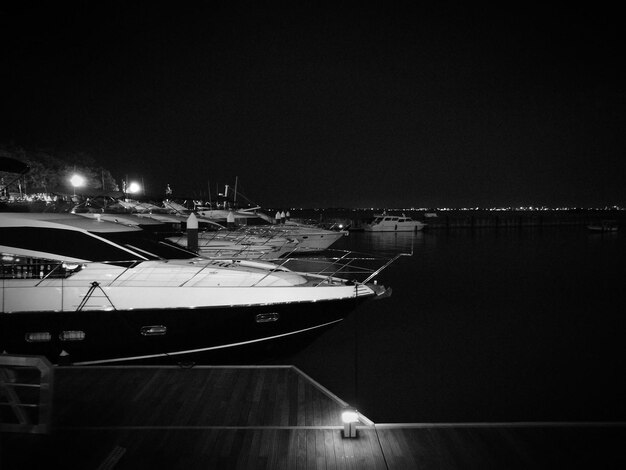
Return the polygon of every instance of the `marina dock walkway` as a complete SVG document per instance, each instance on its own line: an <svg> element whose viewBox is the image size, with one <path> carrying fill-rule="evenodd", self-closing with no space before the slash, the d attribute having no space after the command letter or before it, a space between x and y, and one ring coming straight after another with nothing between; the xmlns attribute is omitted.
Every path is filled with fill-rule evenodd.
<svg viewBox="0 0 626 470"><path fill-rule="evenodd" d="M0 433L0 470L53 468L76 469L325 469L517 469L585 467L594 468L626 468L623 446L626 430L623 423L552 423L374 424L363 416L356 438L343 438L341 413L348 405L295 367L165 366L86 366L55 367L51 432L46 434Z"/></svg>

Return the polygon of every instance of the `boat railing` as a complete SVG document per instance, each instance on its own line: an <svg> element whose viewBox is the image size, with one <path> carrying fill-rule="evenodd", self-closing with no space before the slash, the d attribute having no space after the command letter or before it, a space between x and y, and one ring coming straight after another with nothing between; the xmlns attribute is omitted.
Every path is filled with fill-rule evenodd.
<svg viewBox="0 0 626 470"><path fill-rule="evenodd" d="M259 267L264 267L268 271L251 285L254 286L261 285L263 280L274 272L281 271L288 271L311 278L319 279L318 285L337 282L369 283L385 269L402 256L409 256L410 254L401 253L391 258L343 250L326 250L322 252L305 254L296 251L287 256L272 258L259 258L252 252L245 258L245 248L241 248L236 254L232 249L224 249L223 256L201 256L189 259L191 269L186 273L179 271L176 275L181 276L177 286L184 286L208 270L240 263L244 267L247 260L253 268L257 262ZM31 279L36 282L35 286L48 287L47 280L58 279L65 285L74 283L73 275L93 264L104 264L113 265L119 268L114 277L99 283L97 287L107 287L127 279L127 274L144 262L143 260L119 260L115 261L85 262L59 262L47 265L46 269L33 269L34 264L30 265L30 270L21 270L19 275L14 275L13 270L9 271L5 263L2 273L4 279Z"/></svg>
<svg viewBox="0 0 626 470"><path fill-rule="evenodd" d="M347 250L328 249L322 252L300 256L296 252L292 256L288 256L275 261L280 268L284 268L294 272L322 277L326 279L331 278L339 278L360 283L366 283L370 282L399 258L405 256L412 256L412 253L400 253L391 258L377 255L356 252Z"/></svg>
<svg viewBox="0 0 626 470"><path fill-rule="evenodd" d="M213 231L202 232L201 239L211 241L219 239L224 239L239 243L250 243L260 245L270 244L276 241L283 241L285 244L291 241L284 238L283 234L273 231L248 229L244 227L239 227L232 230L224 229Z"/></svg>

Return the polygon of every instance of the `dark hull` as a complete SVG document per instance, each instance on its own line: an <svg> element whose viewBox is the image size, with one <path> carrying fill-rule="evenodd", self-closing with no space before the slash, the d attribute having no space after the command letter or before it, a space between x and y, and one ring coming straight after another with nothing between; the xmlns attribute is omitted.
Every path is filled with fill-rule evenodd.
<svg viewBox="0 0 626 470"><path fill-rule="evenodd" d="M201 356L210 361L212 356L222 362L253 362L263 359L258 355L266 352L275 355L281 351L269 345L304 346L318 334L342 319L364 299L346 299L320 302L260 306L195 309L114 311L48 312L0 314L0 350L11 354L44 355L53 363L80 363L96 361L158 361L159 356L169 361L184 361L188 358ZM30 342L26 340L29 333L49 333L49 341ZM84 339L62 339L63 332L84 332ZM157 334L146 335L146 327L166 327L166 334L160 328ZM294 351L285 349L286 355Z"/></svg>

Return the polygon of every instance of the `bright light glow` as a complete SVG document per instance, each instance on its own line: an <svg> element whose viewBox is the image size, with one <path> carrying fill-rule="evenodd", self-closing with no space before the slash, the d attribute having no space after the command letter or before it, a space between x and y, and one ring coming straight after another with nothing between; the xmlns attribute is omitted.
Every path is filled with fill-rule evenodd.
<svg viewBox="0 0 626 470"><path fill-rule="evenodd" d="M133 181L132 183L131 181L128 187L127 192L133 194L139 193L141 190L141 185L138 183Z"/></svg>
<svg viewBox="0 0 626 470"><path fill-rule="evenodd" d="M357 412L352 410L348 410L343 412L341 416L343 423L354 423L359 421L359 417Z"/></svg>
<svg viewBox="0 0 626 470"><path fill-rule="evenodd" d="M84 185L85 181L84 177L80 176L82 175L75 174L70 178L70 181L73 187L79 187Z"/></svg>

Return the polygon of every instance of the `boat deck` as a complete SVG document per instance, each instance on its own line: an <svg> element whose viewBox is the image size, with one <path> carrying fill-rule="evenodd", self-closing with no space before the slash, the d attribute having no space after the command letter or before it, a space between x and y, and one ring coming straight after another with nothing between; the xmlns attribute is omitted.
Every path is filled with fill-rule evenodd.
<svg viewBox="0 0 626 470"><path fill-rule="evenodd" d="M54 370L54 385L51 432L47 434L0 433L0 469L61 468L100 469L313 469L355 469L560 468L588 466L592 468L626 468L626 457L622 451L626 427L621 423L375 424L364 417L356 438L343 438L340 413L348 405L295 367L165 366L56 366Z"/></svg>

